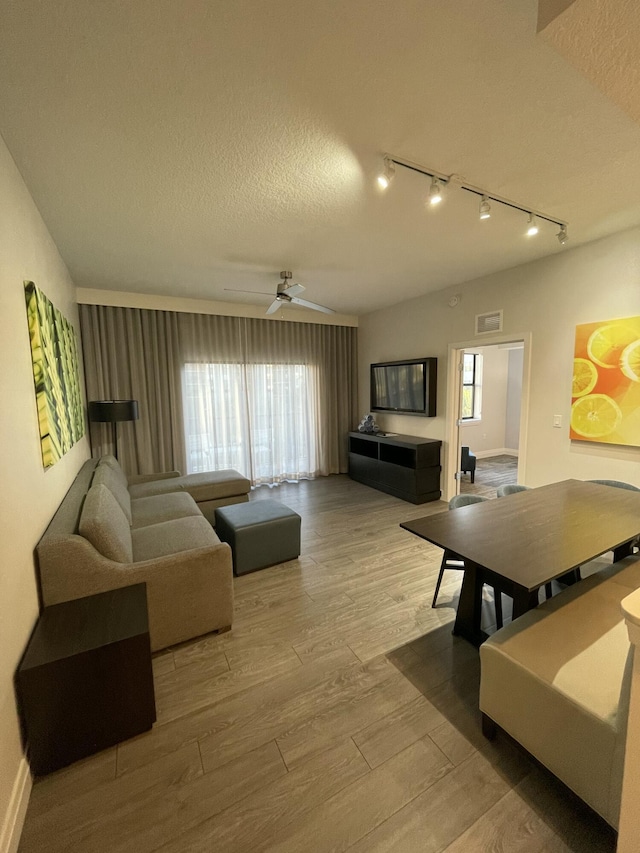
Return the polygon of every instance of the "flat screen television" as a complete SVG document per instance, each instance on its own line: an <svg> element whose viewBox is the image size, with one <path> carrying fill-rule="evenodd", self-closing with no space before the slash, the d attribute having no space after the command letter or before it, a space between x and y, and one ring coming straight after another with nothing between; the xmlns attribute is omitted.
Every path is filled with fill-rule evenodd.
<svg viewBox="0 0 640 853"><path fill-rule="evenodd" d="M370 369L371 411L402 413L432 417L436 417L437 363L437 358L433 357L373 364Z"/></svg>

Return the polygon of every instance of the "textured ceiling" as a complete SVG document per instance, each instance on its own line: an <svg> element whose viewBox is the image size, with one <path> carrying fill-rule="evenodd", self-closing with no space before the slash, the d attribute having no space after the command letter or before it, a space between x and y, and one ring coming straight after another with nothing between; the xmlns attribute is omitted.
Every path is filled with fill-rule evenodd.
<svg viewBox="0 0 640 853"><path fill-rule="evenodd" d="M637 0L574 0L572 7L549 23L543 37L559 52L636 121L640 123L640 17Z"/></svg>
<svg viewBox="0 0 640 853"><path fill-rule="evenodd" d="M357 314L549 254L640 222L640 126L537 34L537 0L456 0L321 0L108 0L4 0L0 12L0 129L78 286L219 300L260 302L260 298L226 292L224 288L275 289L279 271L288 267L307 288L305 297L346 313ZM524 214L495 205L491 220L479 223L477 197L452 188L438 211L424 209L427 179L400 169L386 195L377 192L374 181L384 151L448 174L457 173L476 185L569 222L570 243L560 248L552 225L544 225L536 239L524 238ZM628 3L628 13L639 20L636 4Z"/></svg>

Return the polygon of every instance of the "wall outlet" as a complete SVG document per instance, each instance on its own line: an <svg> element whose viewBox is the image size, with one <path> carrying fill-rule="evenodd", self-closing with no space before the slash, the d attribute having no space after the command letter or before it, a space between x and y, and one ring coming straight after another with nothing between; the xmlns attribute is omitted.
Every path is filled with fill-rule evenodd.
<svg viewBox="0 0 640 853"><path fill-rule="evenodd" d="M562 426L562 416L558 414L557 414L553 416L553 427L556 428L561 428Z"/></svg>

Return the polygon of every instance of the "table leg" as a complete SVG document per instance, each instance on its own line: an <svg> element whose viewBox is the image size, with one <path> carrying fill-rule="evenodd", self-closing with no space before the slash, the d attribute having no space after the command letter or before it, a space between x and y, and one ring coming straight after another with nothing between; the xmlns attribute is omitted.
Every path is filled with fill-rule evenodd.
<svg viewBox="0 0 640 853"><path fill-rule="evenodd" d="M514 586L513 595L513 612L512 619L514 620L528 611L538 606L539 594L539 589L532 592L523 587Z"/></svg>
<svg viewBox="0 0 640 853"><path fill-rule="evenodd" d="M462 636L474 645L479 646L486 640L488 635L482 631L480 625L481 619L483 579L481 568L470 562L465 560L465 567L453 634Z"/></svg>
<svg viewBox="0 0 640 853"><path fill-rule="evenodd" d="M614 563L632 554L633 549L632 544L634 540L631 540L625 543L624 543L617 548L613 550L613 561Z"/></svg>

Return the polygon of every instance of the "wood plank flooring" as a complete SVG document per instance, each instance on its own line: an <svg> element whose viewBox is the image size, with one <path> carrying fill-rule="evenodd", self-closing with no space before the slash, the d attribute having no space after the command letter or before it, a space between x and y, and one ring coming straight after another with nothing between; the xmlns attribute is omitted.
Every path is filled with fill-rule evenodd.
<svg viewBox="0 0 640 853"><path fill-rule="evenodd" d="M516 484L518 477L518 457L505 454L495 456L478 458L475 476L475 483L471 483L469 474L463 474L460 483L460 492L464 494L473 494L495 499L498 486L505 484Z"/></svg>
<svg viewBox="0 0 640 853"><path fill-rule="evenodd" d="M451 634L462 574L446 573L436 609L429 607L442 552L399 528L400 521L447 510L443 502L416 507L340 476L255 490L251 500L280 499L304 518L301 559L235 579L236 613L232 632L203 638L160 653L153 659L159 720L152 731L34 783L19 853L139 853L288 852L414 853L503 851L507 853L614 853L616 836L603 821L503 735L490 744L481 734L478 707L479 662L477 650ZM493 607L487 606L488 628Z"/></svg>

